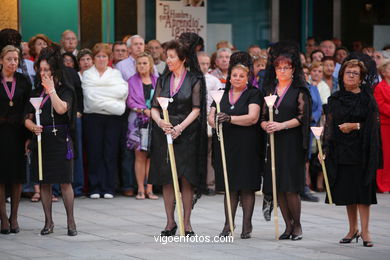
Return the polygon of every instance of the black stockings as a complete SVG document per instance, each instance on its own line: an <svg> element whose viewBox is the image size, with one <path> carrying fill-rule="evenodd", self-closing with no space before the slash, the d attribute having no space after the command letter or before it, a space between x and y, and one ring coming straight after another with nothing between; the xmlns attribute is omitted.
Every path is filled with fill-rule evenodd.
<svg viewBox="0 0 390 260"><path fill-rule="evenodd" d="M288 234L298 235L302 234L302 229L300 221L301 209L301 203L300 194L293 192L279 192L278 195L278 200L281 211L285 222L286 228L285 233Z"/></svg>
<svg viewBox="0 0 390 260"><path fill-rule="evenodd" d="M22 189L22 185L20 184L12 184L11 187L11 213L9 219L8 219L6 211L6 206L5 201L6 197L5 190L5 186L4 184L0 184L0 213L1 225L1 229L9 229L9 225L11 229L15 229L19 227L18 224L17 220L18 214L18 210L21 194Z"/></svg>

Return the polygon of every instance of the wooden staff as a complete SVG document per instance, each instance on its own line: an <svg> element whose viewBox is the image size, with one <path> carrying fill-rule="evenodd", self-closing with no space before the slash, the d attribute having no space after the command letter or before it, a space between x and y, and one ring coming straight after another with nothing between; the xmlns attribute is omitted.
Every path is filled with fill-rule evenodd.
<svg viewBox="0 0 390 260"><path fill-rule="evenodd" d="M277 211L278 205L277 199L276 180L275 158L275 155L274 133L270 133L271 156L271 160L272 182L273 199L274 211L274 218L275 232L275 236L276 240L279 240L279 236L278 215L278 209ZM269 109L269 122L273 122L273 107L277 97L276 95L265 96L265 101Z"/></svg>
<svg viewBox="0 0 390 260"><path fill-rule="evenodd" d="M34 98L30 98L30 102L33 106L35 109L35 113L36 123L39 127L40 125L40 106L42 102L43 98L41 97L36 97ZM38 166L39 180L41 181L43 180L43 176L42 157L42 150L41 139L41 135L40 133L37 137L38 145Z"/></svg>
<svg viewBox="0 0 390 260"><path fill-rule="evenodd" d="M184 225L182 209L182 203L179 185L177 171L175 158L173 144L172 136L170 134L166 135L168 147L168 151L170 160L172 176L174 191L176 203L178 217L179 219L179 231L181 236L185 236L185 232ZM164 120L166 123L170 123L169 121L169 117L168 110L167 110L169 102L169 98L160 97L156 97L163 111L163 116Z"/></svg>
<svg viewBox="0 0 390 260"><path fill-rule="evenodd" d="M217 133L220 144L221 153L223 169L224 179L225 186L226 200L228 212L228 217L231 235L232 236L234 236L234 227L232 214L230 196L229 184L228 179L226 162L226 158L224 145L224 141L222 128L222 124L217 124ZM210 91L210 94L216 103L216 107L217 113L220 113L220 102L222 98L224 92L222 91Z"/></svg>
<svg viewBox="0 0 390 260"><path fill-rule="evenodd" d="M312 131L316 139L319 152L320 158L323 158L323 154L321 142L320 138L322 134L323 130L323 127L311 127L311 131ZM332 195L331 195L329 183L326 169L324 160L321 160L321 164L324 178L326 189L328 197L329 204L333 204Z"/></svg>

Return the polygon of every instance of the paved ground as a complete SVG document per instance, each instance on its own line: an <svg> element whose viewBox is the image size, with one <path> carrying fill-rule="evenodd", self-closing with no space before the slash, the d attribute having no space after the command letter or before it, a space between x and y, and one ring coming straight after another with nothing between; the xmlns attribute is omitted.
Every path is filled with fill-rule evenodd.
<svg viewBox="0 0 390 260"><path fill-rule="evenodd" d="M165 215L162 199L155 201L148 200L138 201L133 198L117 197L113 200L77 198L75 208L79 236L70 238L66 234L66 218L62 202L54 203L53 212L55 225L54 234L43 237L38 234L43 226L43 212L40 203L32 203L24 199L21 204L19 221L21 232L15 235L0 235L0 259L158 259L305 259L390 259L390 194L378 194L378 205L372 207L371 230L375 246L371 248L363 248L361 240L356 244L341 245L337 242L347 233L347 221L344 207L329 206L322 203L302 202L302 222L304 230L303 241L274 241L273 222L266 222L261 215L261 204L262 198L258 195L253 220L254 230L251 239L243 240L238 237L241 232L242 212L238 209L236 237L233 243L193 243L189 242L164 244L156 241L153 235L158 235L165 225ZM212 197L203 197L197 204L192 217L192 224L195 232L199 235L212 237L220 232L224 222L223 211L223 196L219 195ZM284 230L280 214L280 231ZM323 202L324 193L319 194Z"/></svg>

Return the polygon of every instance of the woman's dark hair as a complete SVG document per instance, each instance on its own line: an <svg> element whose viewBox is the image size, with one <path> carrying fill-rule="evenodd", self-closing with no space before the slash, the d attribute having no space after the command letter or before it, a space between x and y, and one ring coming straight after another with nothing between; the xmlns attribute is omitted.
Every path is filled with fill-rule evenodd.
<svg viewBox="0 0 390 260"><path fill-rule="evenodd" d="M185 46L178 40L172 40L166 43L165 49L166 51L171 50L175 50L180 60L183 61L186 59L187 51Z"/></svg>
<svg viewBox="0 0 390 260"><path fill-rule="evenodd" d="M326 61L331 61L335 64L333 65L336 65L336 61L334 57L332 56L326 56L322 58L321 62L324 63Z"/></svg>
<svg viewBox="0 0 390 260"><path fill-rule="evenodd" d="M284 59L286 60L290 60L293 71L293 78L292 87L302 87L306 86L305 79L300 58L298 45L293 42L287 41L285 42L278 42L273 45L270 49L269 53L268 58L264 80L263 88L266 94L273 92L277 84L275 68L274 64L276 60L280 60Z"/></svg>
<svg viewBox="0 0 390 260"><path fill-rule="evenodd" d="M93 60L93 54L91 50L87 48L83 48L85 49L82 49L78 52L77 57L77 61L79 62L82 57L86 55L89 55Z"/></svg>
<svg viewBox="0 0 390 260"><path fill-rule="evenodd" d="M64 59L66 55L67 56L71 58L72 58L74 65L73 69L74 68L77 71L79 71L79 66L78 61L75 56L74 56L72 52L66 52L62 54L62 56Z"/></svg>
<svg viewBox="0 0 390 260"><path fill-rule="evenodd" d="M313 59L313 55L317 53L322 53L323 55L324 56L325 56L324 52L323 52L320 50L314 50L310 55L310 58L311 62Z"/></svg>
<svg viewBox="0 0 390 260"><path fill-rule="evenodd" d="M52 42L46 35L42 34L38 34L34 36L29 40L28 45L30 49L30 55L35 58L36 58L37 54L35 48L35 44L38 39L43 40L47 45L48 46L52 45Z"/></svg>
<svg viewBox="0 0 390 260"><path fill-rule="evenodd" d="M50 68L55 83L57 87L59 85L58 84L62 83L63 77L63 70L64 66L63 62L63 58L60 52L60 47L57 45L52 45L42 49L35 63L35 68L37 72L36 77L39 84L41 83L41 80L39 71L40 67L40 62L45 61L49 64Z"/></svg>

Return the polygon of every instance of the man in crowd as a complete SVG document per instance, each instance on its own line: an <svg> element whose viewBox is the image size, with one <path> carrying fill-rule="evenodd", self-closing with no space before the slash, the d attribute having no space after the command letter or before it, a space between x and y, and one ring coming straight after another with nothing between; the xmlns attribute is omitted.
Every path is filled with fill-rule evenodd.
<svg viewBox="0 0 390 260"><path fill-rule="evenodd" d="M160 42L159 41L154 39L155 40L150 40L147 45L147 48L148 50L151 54L153 58L155 66L157 67L157 70L160 75L162 74L165 68L166 64L165 62L161 60L161 57L164 50L163 49Z"/></svg>
<svg viewBox="0 0 390 260"><path fill-rule="evenodd" d="M335 43L331 40L325 40L320 43L320 50L324 53L325 57L327 56L334 57L336 49L336 47ZM334 70L333 76L337 78L341 67L339 64L336 64L336 66Z"/></svg>
<svg viewBox="0 0 390 260"><path fill-rule="evenodd" d="M247 52L253 57L255 56L256 57L262 56L261 55L262 52L261 49L258 45L254 44L252 46L251 44L248 48Z"/></svg>
<svg viewBox="0 0 390 260"><path fill-rule="evenodd" d="M127 46L126 43L121 41L118 41L114 43L112 49L113 55L113 59L112 63L113 67L119 62L129 57Z"/></svg>
<svg viewBox="0 0 390 260"><path fill-rule="evenodd" d="M60 42L61 46L61 53L70 52L76 57L77 57L78 49L77 51L78 40L76 35L73 31L69 30L66 30L62 33Z"/></svg>
<svg viewBox="0 0 390 260"><path fill-rule="evenodd" d="M220 80L220 81L223 85L223 87L225 87L229 64L230 58L232 51L228 48L221 48L217 50L215 63L217 68L210 72L211 74Z"/></svg>

